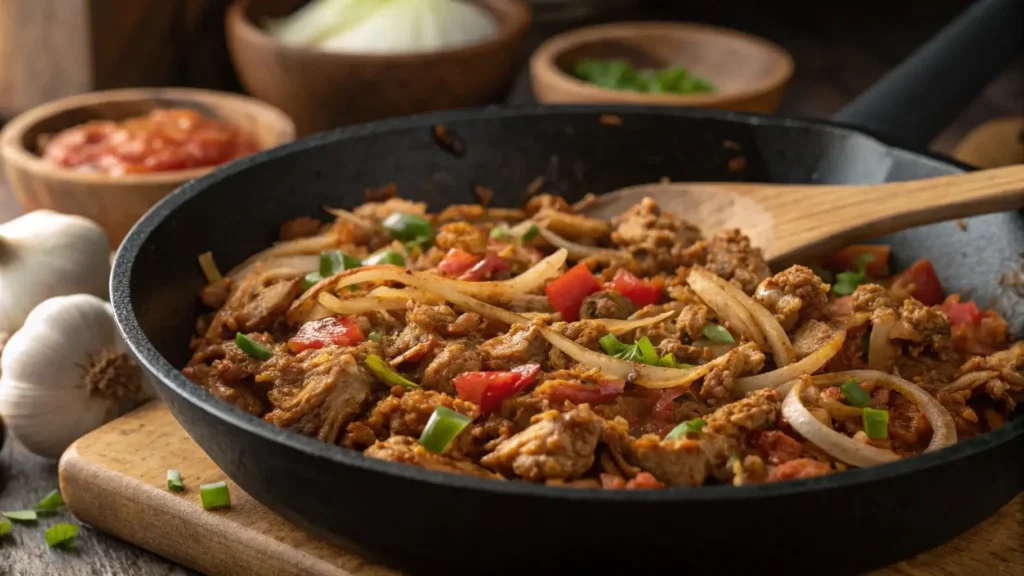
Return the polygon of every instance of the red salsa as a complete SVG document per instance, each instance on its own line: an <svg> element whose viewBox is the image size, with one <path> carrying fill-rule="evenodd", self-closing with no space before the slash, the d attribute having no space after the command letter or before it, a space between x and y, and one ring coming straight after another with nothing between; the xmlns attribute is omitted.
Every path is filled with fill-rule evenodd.
<svg viewBox="0 0 1024 576"><path fill-rule="evenodd" d="M254 136L245 129L204 116L191 109L157 109L144 116L136 117L117 122L105 120L93 121L64 130L53 136L43 147L43 157L52 163L81 171L106 173L112 175L153 173L216 166L256 152L260 148Z"/></svg>

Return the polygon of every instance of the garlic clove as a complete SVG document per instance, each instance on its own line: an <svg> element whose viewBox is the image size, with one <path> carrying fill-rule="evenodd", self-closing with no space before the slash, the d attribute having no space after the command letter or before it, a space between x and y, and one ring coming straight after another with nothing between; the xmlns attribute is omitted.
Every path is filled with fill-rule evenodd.
<svg viewBox="0 0 1024 576"><path fill-rule="evenodd" d="M153 396L147 376L131 357L118 331L109 304L92 295L79 294L52 298L39 305L27 318L24 326L8 341L1 360L0 391L0 412L11 431L31 452L50 458L58 458L69 445L83 435Z"/></svg>
<svg viewBox="0 0 1024 576"><path fill-rule="evenodd" d="M110 267L109 246L105 232L95 223L85 218L46 210L37 210L0 225L0 332L13 332L18 329L35 306L49 298L62 295L80 293L107 298Z"/></svg>

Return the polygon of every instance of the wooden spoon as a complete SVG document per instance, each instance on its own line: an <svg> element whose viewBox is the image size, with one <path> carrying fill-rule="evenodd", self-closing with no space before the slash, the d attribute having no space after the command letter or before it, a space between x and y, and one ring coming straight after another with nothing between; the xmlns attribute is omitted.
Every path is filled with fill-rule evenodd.
<svg viewBox="0 0 1024 576"><path fill-rule="evenodd" d="M577 203L579 210L589 216L608 219L618 215L645 197L651 197L664 209L694 222L707 234L729 228L741 228L775 266L785 266L837 250L844 246L908 228L936 222L1024 208L1024 168L1024 164L928 179L872 185L797 185L761 183L656 183L629 187Z"/></svg>

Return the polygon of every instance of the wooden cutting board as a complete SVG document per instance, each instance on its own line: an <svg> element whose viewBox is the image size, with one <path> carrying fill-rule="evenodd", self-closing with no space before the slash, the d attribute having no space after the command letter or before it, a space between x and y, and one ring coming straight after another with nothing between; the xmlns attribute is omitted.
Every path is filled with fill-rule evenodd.
<svg viewBox="0 0 1024 576"><path fill-rule="evenodd" d="M397 572L365 562L351 554L314 539L256 502L228 479L178 425L164 405L153 402L81 438L64 455L60 463L60 487L70 510L82 521L160 555L210 575L269 576L398 576ZM990 519L940 548L877 572L872 576L1007 576L1024 574L1024 493ZM228 511L204 512L199 501L199 485L223 480L229 483L232 505ZM168 469L180 470L187 491L179 494L166 490L166 473Z"/></svg>

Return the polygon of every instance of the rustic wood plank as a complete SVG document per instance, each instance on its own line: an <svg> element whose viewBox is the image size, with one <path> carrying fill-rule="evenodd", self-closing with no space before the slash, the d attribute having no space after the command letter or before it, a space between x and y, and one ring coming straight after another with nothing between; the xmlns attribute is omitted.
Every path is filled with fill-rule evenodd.
<svg viewBox="0 0 1024 576"><path fill-rule="evenodd" d="M205 573L222 575L397 576L397 572L365 562L354 555L314 539L286 521L280 519L228 480L233 506L225 511L205 512L199 504L199 485L228 479L180 427L163 404L152 403L83 437L66 452L60 465L60 486L69 507L81 521ZM980 574L1019 574L1024 572L1024 493L989 520L939 548L892 567L874 572L872 576L972 576ZM180 494L166 490L166 471L171 468L180 470L187 491Z"/></svg>

